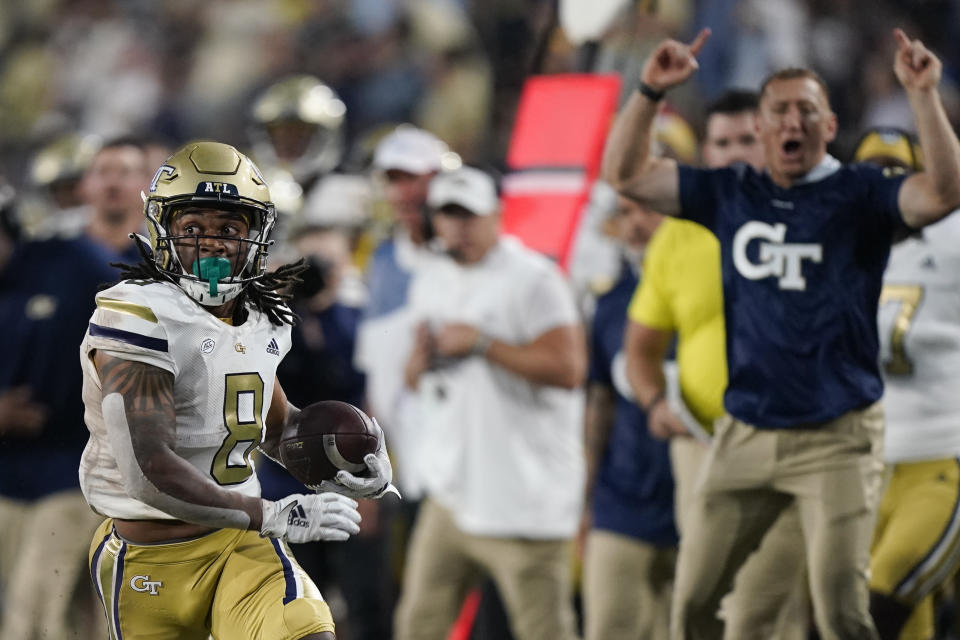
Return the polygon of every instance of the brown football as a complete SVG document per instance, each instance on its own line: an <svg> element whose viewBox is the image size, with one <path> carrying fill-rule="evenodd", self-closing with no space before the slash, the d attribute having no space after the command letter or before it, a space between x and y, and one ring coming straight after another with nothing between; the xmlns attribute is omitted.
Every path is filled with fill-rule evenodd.
<svg viewBox="0 0 960 640"><path fill-rule="evenodd" d="M348 403L337 401L322 401L304 407L284 429L279 446L280 459L290 474L305 485L319 485L321 481L332 479L340 469L358 474L367 468L363 460L365 455L376 451L378 443L377 430L372 420L360 409Z"/></svg>

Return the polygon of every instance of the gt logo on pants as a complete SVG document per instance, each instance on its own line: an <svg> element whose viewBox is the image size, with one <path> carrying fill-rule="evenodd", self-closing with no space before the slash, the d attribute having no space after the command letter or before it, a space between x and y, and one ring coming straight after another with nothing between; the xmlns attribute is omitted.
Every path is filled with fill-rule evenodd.
<svg viewBox="0 0 960 640"><path fill-rule="evenodd" d="M138 575L131 578L130 585L133 590L140 592L149 592L150 595L158 595L158 590L162 585L162 581L150 581L149 576L143 575Z"/></svg>
<svg viewBox="0 0 960 640"><path fill-rule="evenodd" d="M818 264L822 259L822 248L820 244L806 243L785 243L786 225L780 222L772 226L758 221L752 221L743 225L735 234L733 244L733 254L734 264L738 272L747 279L756 280L774 276L779 278L778 284L781 289L802 290L806 289L806 281L802 274L802 261L806 258ZM747 247L754 238L762 240L759 246L759 263L751 262L747 255Z"/></svg>

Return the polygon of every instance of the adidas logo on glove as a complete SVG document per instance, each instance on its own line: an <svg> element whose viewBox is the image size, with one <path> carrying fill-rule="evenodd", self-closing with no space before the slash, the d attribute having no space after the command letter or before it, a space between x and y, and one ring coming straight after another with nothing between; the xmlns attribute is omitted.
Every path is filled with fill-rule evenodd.
<svg viewBox="0 0 960 640"><path fill-rule="evenodd" d="M303 507L298 504L290 511L288 518L288 526L294 526L305 527L309 526L306 513Z"/></svg>

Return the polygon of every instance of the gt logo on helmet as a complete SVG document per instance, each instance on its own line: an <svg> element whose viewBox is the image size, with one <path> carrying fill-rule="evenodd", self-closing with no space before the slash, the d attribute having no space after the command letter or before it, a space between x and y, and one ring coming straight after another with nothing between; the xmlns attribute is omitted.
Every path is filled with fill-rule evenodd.
<svg viewBox="0 0 960 640"><path fill-rule="evenodd" d="M171 180L176 176L177 172L176 168L165 164L160 167L155 173L151 181L149 188L149 192L152 193L156 192L159 181L163 175L167 175L167 180Z"/></svg>

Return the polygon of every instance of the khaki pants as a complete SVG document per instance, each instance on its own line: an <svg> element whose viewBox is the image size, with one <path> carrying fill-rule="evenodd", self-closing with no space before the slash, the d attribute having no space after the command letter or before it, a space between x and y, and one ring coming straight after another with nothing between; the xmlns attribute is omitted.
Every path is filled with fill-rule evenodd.
<svg viewBox="0 0 960 640"><path fill-rule="evenodd" d="M36 502L24 502L0 498L0 574L4 582L3 616L0 637L22 640L60 640L68 638L82 639L106 636L102 612L94 599L87 562L88 549L91 536L103 519L91 511L79 490L57 492ZM71 604L78 589L80 598L72 611Z"/></svg>
<svg viewBox="0 0 960 640"><path fill-rule="evenodd" d="M595 529L588 533L584 558L583 595L586 640L667 640L669 633L670 601L677 550L673 547L657 547L632 537L608 531Z"/></svg>
<svg viewBox="0 0 960 640"><path fill-rule="evenodd" d="M809 603L804 553L804 543L797 509L791 505L785 509L770 528L759 547L747 560L736 576L733 591L724 598L721 607L721 616L725 621L724 637L728 640L806 640L809 624L807 611ZM684 531L684 514L692 506L698 479L707 459L708 446L692 438L674 438L669 446L676 490L675 498L677 527Z"/></svg>
<svg viewBox="0 0 960 640"><path fill-rule="evenodd" d="M866 409L850 412L815 429L758 430L729 416L719 421L697 492L686 518L675 587L671 635L676 639L720 639L725 630L716 613L721 599L731 588L738 571L784 510L795 504L804 537L806 559L817 626L824 640L873 639L877 637L868 608L867 574L870 543L882 480L882 409L878 403Z"/></svg>
<svg viewBox="0 0 960 640"><path fill-rule="evenodd" d="M484 537L467 534L458 529L448 511L428 498L422 504L411 539L401 595L395 618L395 636L397 640L444 640L455 620L467 591L485 574L493 579L503 599L513 635L519 640L571 640L575 638L569 563L571 544L568 540L538 540Z"/></svg>

